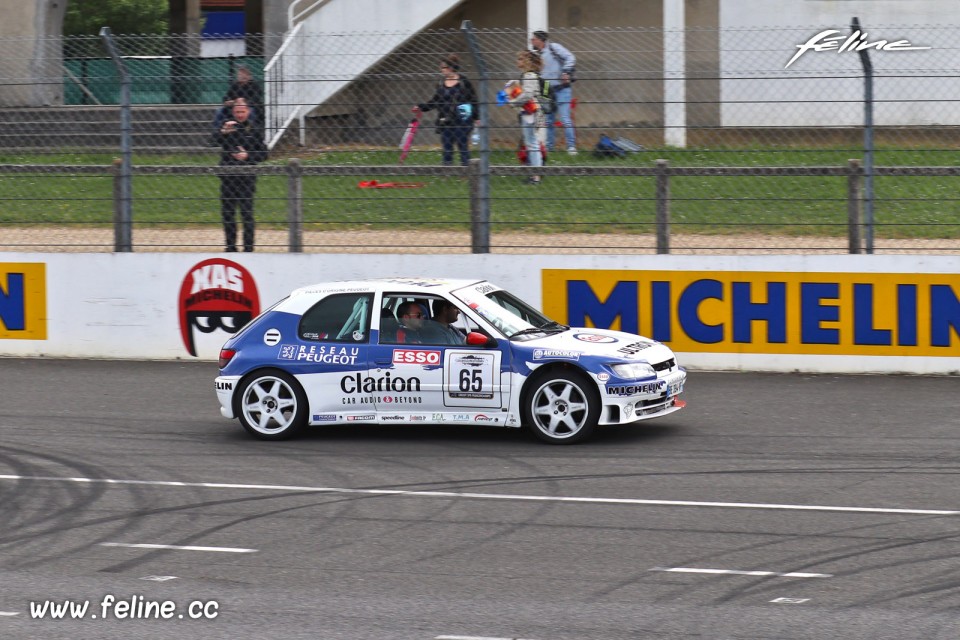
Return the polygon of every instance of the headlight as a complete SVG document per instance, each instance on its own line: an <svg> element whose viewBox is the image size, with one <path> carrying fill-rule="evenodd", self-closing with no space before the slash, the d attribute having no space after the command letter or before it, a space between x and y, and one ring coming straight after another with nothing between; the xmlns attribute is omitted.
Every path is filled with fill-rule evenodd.
<svg viewBox="0 0 960 640"><path fill-rule="evenodd" d="M635 363L619 364L610 365L611 370L620 378L633 379L656 377L656 373L652 366L646 363L640 362Z"/></svg>

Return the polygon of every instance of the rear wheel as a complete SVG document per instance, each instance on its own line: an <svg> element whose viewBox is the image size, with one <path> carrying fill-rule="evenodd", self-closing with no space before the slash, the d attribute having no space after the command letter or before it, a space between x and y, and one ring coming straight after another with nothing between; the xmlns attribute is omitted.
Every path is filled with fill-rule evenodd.
<svg viewBox="0 0 960 640"><path fill-rule="evenodd" d="M306 425L308 409L306 397L300 385L292 376L278 370L265 370L253 374L242 382L237 398L236 414L244 428L255 437L266 440L278 440L291 437Z"/></svg>
<svg viewBox="0 0 960 640"><path fill-rule="evenodd" d="M600 401L596 391L589 386L589 381L582 376L565 372L555 372L534 381L533 386L524 403L524 424L537 437L546 442L556 444L570 444L581 441L590 436L597 425L600 411Z"/></svg>

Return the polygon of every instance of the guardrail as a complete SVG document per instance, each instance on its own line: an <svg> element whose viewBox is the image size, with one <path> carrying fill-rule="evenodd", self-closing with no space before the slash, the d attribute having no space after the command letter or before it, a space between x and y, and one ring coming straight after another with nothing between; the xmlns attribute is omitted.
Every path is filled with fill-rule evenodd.
<svg viewBox="0 0 960 640"><path fill-rule="evenodd" d="M525 177L536 171L546 179L566 177L624 177L653 178L655 187L648 199L655 200L655 253L671 254L671 182L677 178L698 176L721 177L763 176L771 177L813 176L846 178L847 252L853 254L864 253L863 194L864 169L858 160L850 160L846 166L769 167L673 167L665 160L657 160L654 166L640 167L554 166L533 168L524 166L490 166L486 175L478 158L472 160L469 166L391 166L375 165L325 166L305 165L295 158L282 165L275 164L245 167L193 166L134 166L131 176L208 176L235 175L286 176L286 199L287 251L295 253L304 251L304 179L344 176L466 178L469 203L469 221L470 233L469 248L472 253L491 253L491 215L490 180L499 177ZM138 221L125 215L126 194L132 189L124 190L124 168L119 158L111 165L0 165L0 175L32 174L112 177L114 252L130 250L131 225ZM960 167L912 167L876 167L875 174L879 176L960 176ZM356 219L358 227L368 221ZM5 222L12 227L17 222Z"/></svg>

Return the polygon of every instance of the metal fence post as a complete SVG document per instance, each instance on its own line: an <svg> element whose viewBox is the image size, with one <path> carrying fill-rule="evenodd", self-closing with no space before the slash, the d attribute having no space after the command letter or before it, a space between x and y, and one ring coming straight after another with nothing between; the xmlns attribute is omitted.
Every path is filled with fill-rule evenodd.
<svg viewBox="0 0 960 640"><path fill-rule="evenodd" d="M303 169L299 158L288 159L288 214L289 236L289 251L293 253L303 253Z"/></svg>
<svg viewBox="0 0 960 640"><path fill-rule="evenodd" d="M863 173L860 161L856 159L849 159L848 164L848 237L850 254L862 254L861 245L862 203L862 191Z"/></svg>
<svg viewBox="0 0 960 640"><path fill-rule="evenodd" d="M862 64L864 72L864 145L865 149L864 158L865 175L864 196L864 213L866 230L866 253L874 254L874 189L873 185L874 163L874 121L873 66L867 48L857 48ZM853 17L851 28L856 34L860 33L861 26L858 17Z"/></svg>
<svg viewBox="0 0 960 640"><path fill-rule="evenodd" d="M471 160L471 199L472 241L473 253L489 253L490 240L489 236L490 218L490 156L488 118L488 106L485 98L488 94L488 73L482 53L470 20L464 20L461 29L465 35L478 72L479 116L481 124L479 128L480 147L478 164L474 167L475 161Z"/></svg>
<svg viewBox="0 0 960 640"><path fill-rule="evenodd" d="M670 254L670 196L669 173L669 161L659 158L656 162L656 193L655 197L656 203L656 232L657 254Z"/></svg>
<svg viewBox="0 0 960 640"><path fill-rule="evenodd" d="M121 151L119 210L119 220L115 220L115 252L132 252L132 130L131 107L131 80L124 64L115 47L109 27L104 27L99 31L105 47L116 67L120 80Z"/></svg>
<svg viewBox="0 0 960 640"><path fill-rule="evenodd" d="M469 189L471 224L471 253L490 253L490 235L489 210L484 214L480 192L482 183L481 162L478 158L470 159L469 168Z"/></svg>
<svg viewBox="0 0 960 640"><path fill-rule="evenodd" d="M123 179L122 160L114 157L111 168L112 176L112 193L113 215L114 241L114 251L121 252L122 240L121 234L123 213L123 187L122 189Z"/></svg>

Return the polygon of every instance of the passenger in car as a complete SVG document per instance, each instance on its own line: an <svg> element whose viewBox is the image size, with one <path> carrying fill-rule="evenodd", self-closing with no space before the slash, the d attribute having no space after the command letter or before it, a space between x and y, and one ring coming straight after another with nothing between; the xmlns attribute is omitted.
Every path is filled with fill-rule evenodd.
<svg viewBox="0 0 960 640"><path fill-rule="evenodd" d="M423 330L429 343L435 344L466 345L466 335L456 327L452 326L459 318L460 310L451 302L445 299L436 299L433 303L433 320Z"/></svg>
<svg viewBox="0 0 960 640"><path fill-rule="evenodd" d="M409 301L401 304L398 310L398 318L401 325L397 331L396 338L398 343L411 344L422 344L424 339L421 333L425 320L425 314L422 306L413 301Z"/></svg>

